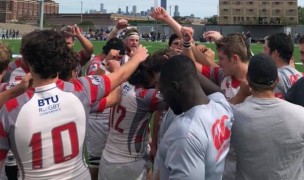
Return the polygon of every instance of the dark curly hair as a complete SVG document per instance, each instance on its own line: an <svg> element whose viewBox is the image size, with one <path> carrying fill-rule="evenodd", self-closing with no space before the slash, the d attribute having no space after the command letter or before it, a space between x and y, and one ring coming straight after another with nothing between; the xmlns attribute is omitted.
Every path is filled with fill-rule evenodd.
<svg viewBox="0 0 304 180"><path fill-rule="evenodd" d="M30 67L34 73L36 73L43 79L53 78L57 77L60 72L66 67L65 61L70 60L76 57L72 50L68 47L62 34L59 33L52 30L43 30L41 31L34 31L26 35L31 37L24 45L21 50L24 60Z"/></svg>
<svg viewBox="0 0 304 180"><path fill-rule="evenodd" d="M165 49L159 50L152 55L148 56L146 60L141 63L140 64L137 69L131 76L128 81L130 84L135 85L141 86L147 89L150 88L154 88L151 84L152 81L155 77L155 73L159 73L161 70L163 63L168 59L173 56L177 55L176 52L175 52L168 48L169 49Z"/></svg>

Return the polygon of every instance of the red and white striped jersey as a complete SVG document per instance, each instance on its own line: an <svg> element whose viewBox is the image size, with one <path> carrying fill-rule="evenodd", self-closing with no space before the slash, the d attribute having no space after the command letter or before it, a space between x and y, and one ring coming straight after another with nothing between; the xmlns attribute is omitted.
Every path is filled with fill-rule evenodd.
<svg viewBox="0 0 304 180"><path fill-rule="evenodd" d="M122 98L120 103L111 108L110 121L110 129L106 146L103 152L103 157L108 161L112 163L121 163L130 162L134 161L138 159L142 159L147 153L148 141L147 136L148 124L151 113L157 109L162 109L164 106L162 99L158 90L154 89L148 89L138 88L126 82L121 85L122 89Z"/></svg>
<svg viewBox="0 0 304 180"><path fill-rule="evenodd" d="M20 96L7 102L1 110L0 123L0 160L4 160L8 150L11 149L15 156L24 179L62 179L66 179L85 180L90 178L83 156L83 146L84 142L88 116L91 111L101 111L105 108L106 101L104 97L110 92L111 86L110 79L106 76L89 76L79 78L74 80L70 83L59 80L55 83L50 84L40 87L30 89ZM105 100L99 101L103 98Z"/></svg>

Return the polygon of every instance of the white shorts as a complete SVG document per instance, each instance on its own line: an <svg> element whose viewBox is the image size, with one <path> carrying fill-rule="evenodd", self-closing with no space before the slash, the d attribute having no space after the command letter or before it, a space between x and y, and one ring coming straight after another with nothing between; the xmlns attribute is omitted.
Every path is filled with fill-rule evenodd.
<svg viewBox="0 0 304 180"><path fill-rule="evenodd" d="M143 159L127 163L111 163L106 160L102 157L100 163L98 178L98 180L120 180L124 179L137 180L146 180L147 178L147 164L146 160Z"/></svg>

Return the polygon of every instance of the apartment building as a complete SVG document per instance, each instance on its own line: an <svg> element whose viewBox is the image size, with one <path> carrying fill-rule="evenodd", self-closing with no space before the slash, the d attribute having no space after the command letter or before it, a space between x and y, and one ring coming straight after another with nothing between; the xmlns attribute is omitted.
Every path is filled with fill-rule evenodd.
<svg viewBox="0 0 304 180"><path fill-rule="evenodd" d="M21 19L28 20L38 19L40 8L39 7L40 0L0 0L0 22L4 23L5 22L13 22L17 21ZM59 12L59 4L55 2L52 0L44 0L44 13L47 14L58 14Z"/></svg>
<svg viewBox="0 0 304 180"><path fill-rule="evenodd" d="M298 24L298 4L297 0L219 0L219 24L233 24L256 25L261 24L274 25L283 25Z"/></svg>

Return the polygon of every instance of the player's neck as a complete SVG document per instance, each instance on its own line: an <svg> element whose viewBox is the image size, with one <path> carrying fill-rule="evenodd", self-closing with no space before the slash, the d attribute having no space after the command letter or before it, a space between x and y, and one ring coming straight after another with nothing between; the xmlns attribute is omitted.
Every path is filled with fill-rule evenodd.
<svg viewBox="0 0 304 180"><path fill-rule="evenodd" d="M183 98L183 102L181 103L183 106L183 112L185 112L189 110L195 106L200 105L207 104L209 103L209 99L208 98L205 94L203 90L199 87L197 88L193 88L191 92L192 93L188 93L187 98Z"/></svg>
<svg viewBox="0 0 304 180"><path fill-rule="evenodd" d="M33 87L39 87L54 83L58 80L58 76L55 78L44 79L40 78L40 76L38 74L34 73L31 71L33 82L32 88Z"/></svg>
<svg viewBox="0 0 304 180"><path fill-rule="evenodd" d="M275 96L272 90L258 91L252 90L252 97L259 98L275 98Z"/></svg>
<svg viewBox="0 0 304 180"><path fill-rule="evenodd" d="M239 70L233 75L233 79L238 80L240 82L246 82L247 80L246 76L247 76L248 67L248 63L240 63Z"/></svg>

